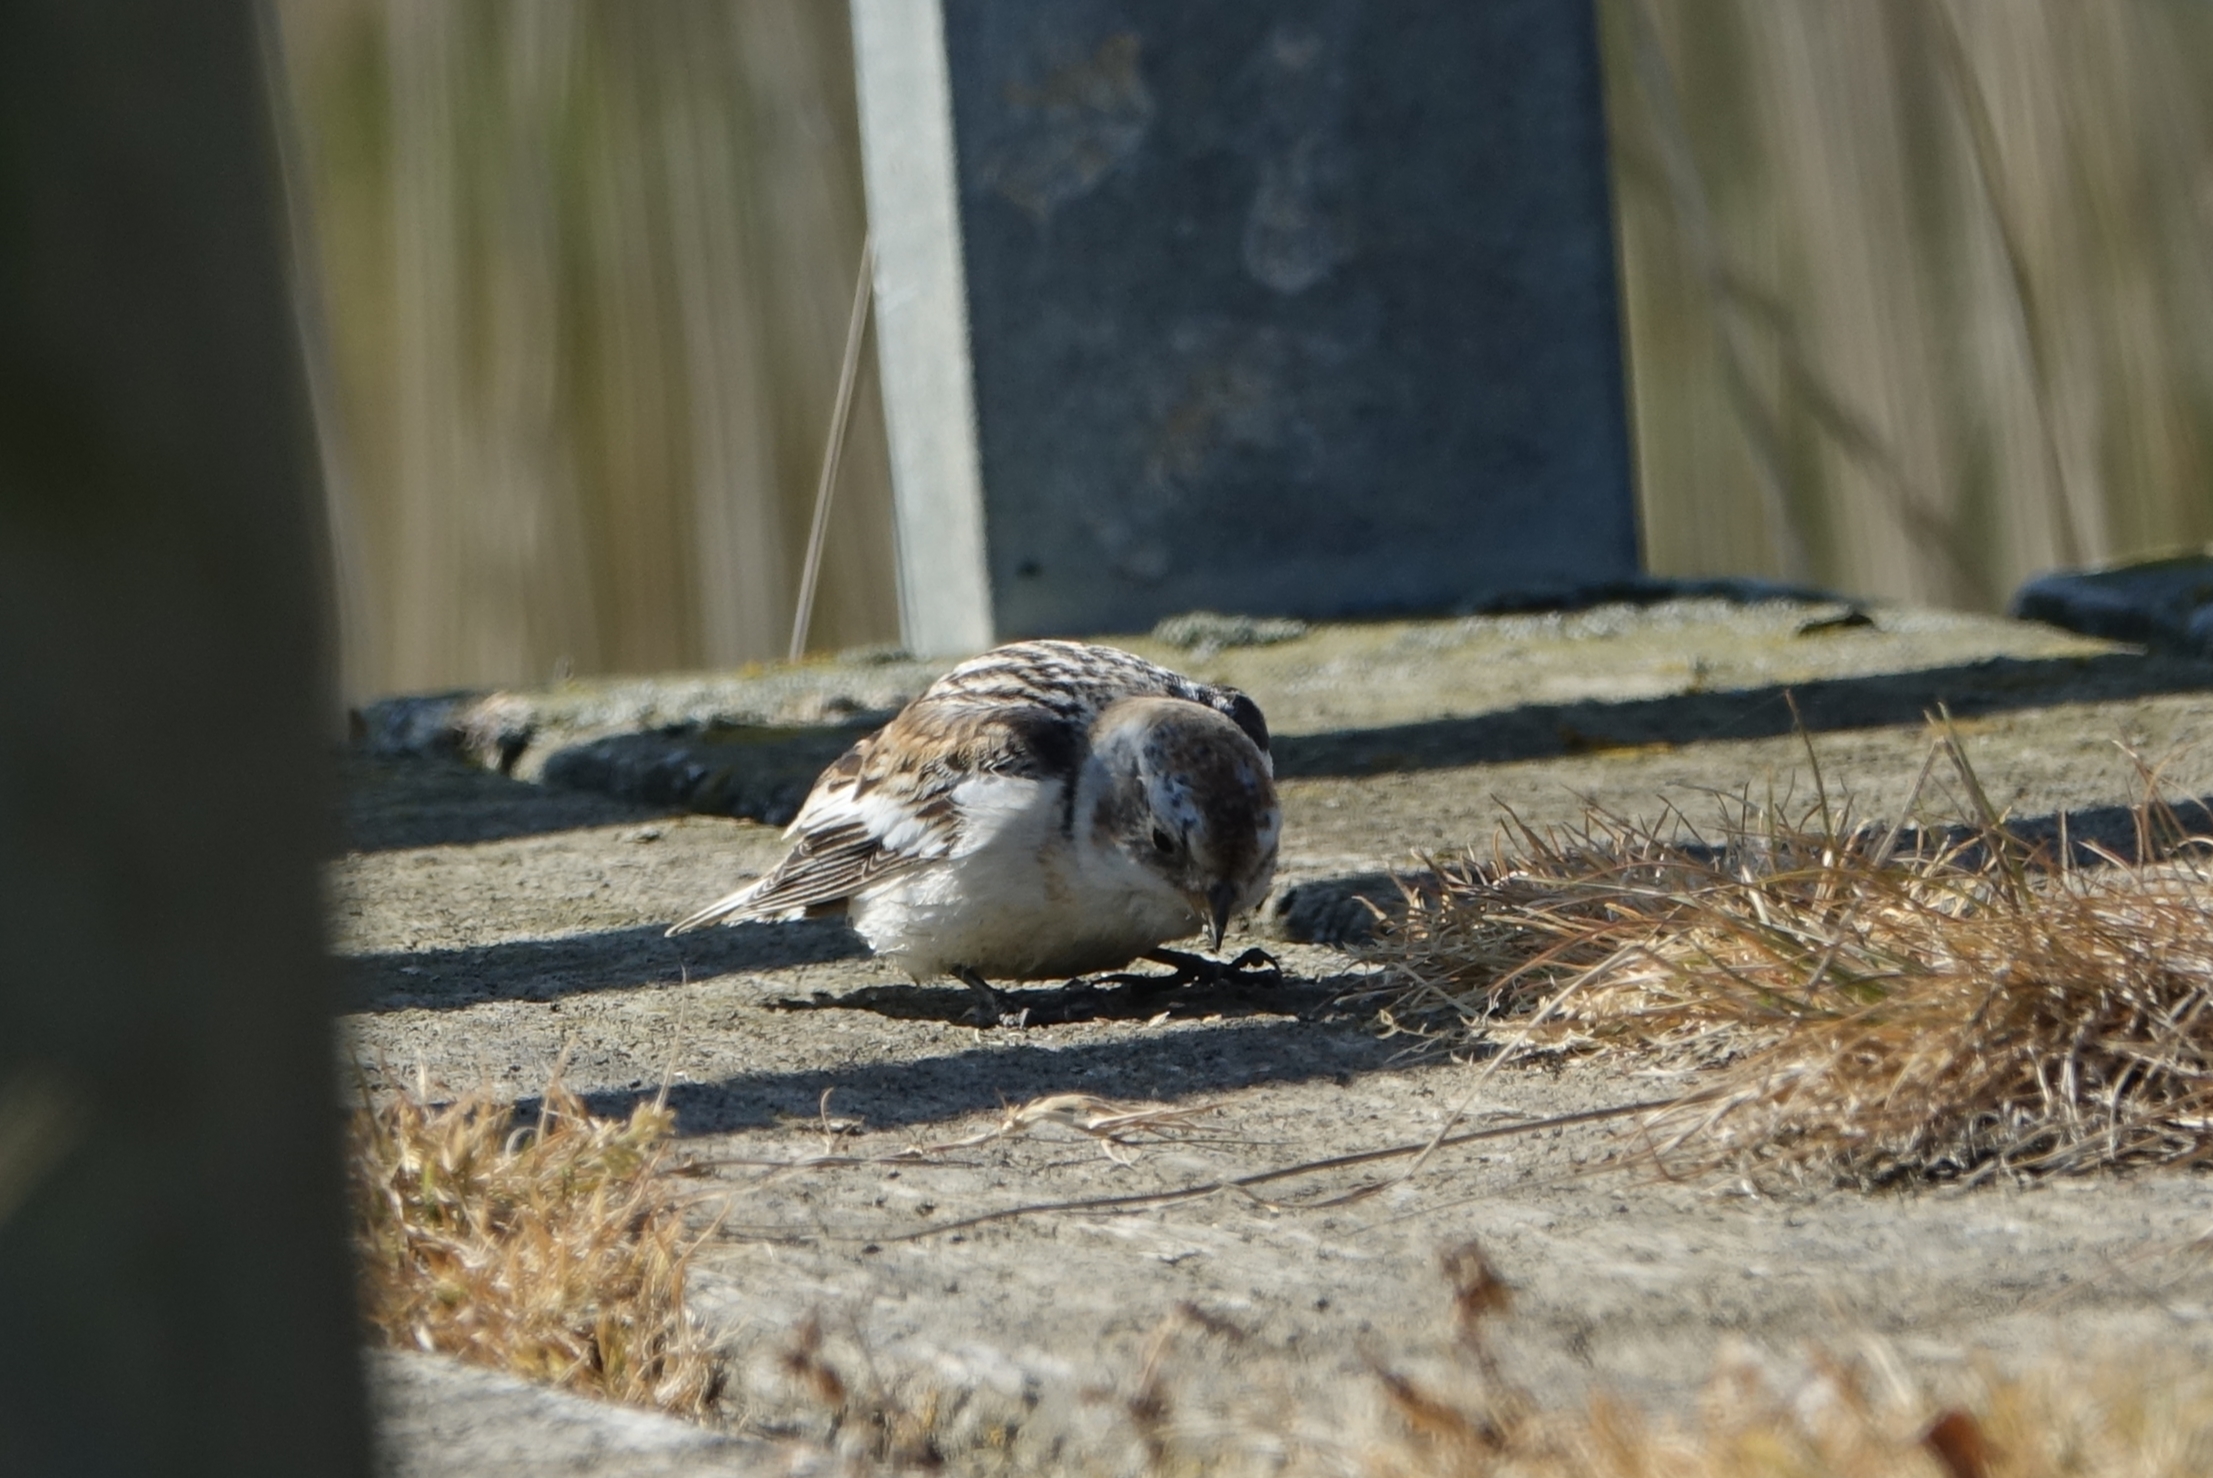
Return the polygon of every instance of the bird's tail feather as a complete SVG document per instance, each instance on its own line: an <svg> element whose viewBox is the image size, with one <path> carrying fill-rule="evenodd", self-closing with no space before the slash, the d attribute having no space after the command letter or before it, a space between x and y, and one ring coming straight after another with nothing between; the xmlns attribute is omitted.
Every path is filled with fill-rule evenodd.
<svg viewBox="0 0 2213 1478"><path fill-rule="evenodd" d="M755 881L721 898L672 925L666 932L666 936L672 936L718 922L745 913L760 885L759 881Z"/></svg>

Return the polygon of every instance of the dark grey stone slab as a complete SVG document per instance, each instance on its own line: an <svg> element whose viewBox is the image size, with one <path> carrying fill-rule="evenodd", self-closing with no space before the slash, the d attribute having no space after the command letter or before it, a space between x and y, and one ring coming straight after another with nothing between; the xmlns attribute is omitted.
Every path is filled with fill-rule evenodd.
<svg viewBox="0 0 2213 1478"><path fill-rule="evenodd" d="M2009 614L2100 637L2213 657L2213 557L2199 555L2149 561L2100 570L2046 572L2024 583L2013 599Z"/></svg>
<svg viewBox="0 0 2213 1478"><path fill-rule="evenodd" d="M1595 49L1588 6L1551 0L1403 5L951 0L946 8L992 583L1002 632L1117 629L1195 606L1320 616L1449 605L1502 590L1635 570Z"/></svg>
<svg viewBox="0 0 2213 1478"><path fill-rule="evenodd" d="M1460 607L1509 593L1632 576L1638 558L1623 407L1610 215L1592 9L1578 0L1401 3L1135 0L941 0L945 98L912 102L917 128L951 120L967 343L927 345L907 330L925 275L903 266L916 165L887 180L898 107L868 99L871 207L882 243L888 394L973 373L977 488L949 500L917 471L899 491L904 504L977 509L993 635L1141 629L1178 610L1320 617ZM871 36L912 10L855 0L865 95L871 86ZM929 569L908 560L909 616L937 570L964 567L933 544Z"/></svg>

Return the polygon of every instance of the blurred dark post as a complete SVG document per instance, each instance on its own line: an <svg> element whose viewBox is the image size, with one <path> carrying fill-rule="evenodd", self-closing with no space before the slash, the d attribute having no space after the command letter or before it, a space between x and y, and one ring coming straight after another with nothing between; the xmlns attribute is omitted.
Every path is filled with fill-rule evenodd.
<svg viewBox="0 0 2213 1478"><path fill-rule="evenodd" d="M329 832L318 510L254 12L246 5L27 0L0 9L0 1332L0 1473L345 1475L368 1469L341 1218L330 1013L319 934L317 869Z"/></svg>
<svg viewBox="0 0 2213 1478"><path fill-rule="evenodd" d="M1132 630L1191 607L1320 617L1432 609L1626 578L1638 569L1594 13L1587 0L1211 0L851 0L909 644L940 651L1019 633Z"/></svg>

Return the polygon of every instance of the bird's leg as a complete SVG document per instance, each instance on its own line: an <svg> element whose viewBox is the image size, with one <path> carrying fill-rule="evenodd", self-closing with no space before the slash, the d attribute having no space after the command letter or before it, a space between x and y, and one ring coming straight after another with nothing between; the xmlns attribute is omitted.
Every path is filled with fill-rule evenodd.
<svg viewBox="0 0 2213 1478"><path fill-rule="evenodd" d="M955 966L950 973L978 995L979 1001L974 1013L980 1026L1007 1024L1019 1027L1027 1024L1028 1008L1015 1008L1006 995L989 984L979 972L968 966Z"/></svg>
<svg viewBox="0 0 2213 1478"><path fill-rule="evenodd" d="M1143 994L1197 985L1218 985L1236 983L1281 984L1280 963L1265 950L1254 946L1229 961L1218 961L1199 954L1163 948L1147 951L1141 958L1172 967L1174 973L1166 976L1112 975L1103 979L1129 985Z"/></svg>

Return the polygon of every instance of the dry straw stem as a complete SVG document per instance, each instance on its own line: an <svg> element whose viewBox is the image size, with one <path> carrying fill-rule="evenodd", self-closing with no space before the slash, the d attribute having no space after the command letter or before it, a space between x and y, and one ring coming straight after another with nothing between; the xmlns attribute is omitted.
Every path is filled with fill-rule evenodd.
<svg viewBox="0 0 2213 1478"><path fill-rule="evenodd" d="M813 1155L779 1158L730 1157L692 1162L695 1168L740 1167L764 1171L767 1178L799 1170L919 1164L975 1163L948 1160L950 1154L1005 1140L1030 1136L1049 1125L1065 1128L1093 1141L1107 1159L1125 1165L1134 1163L1134 1152L1150 1143L1195 1142L1197 1121L1217 1111L1214 1104L1171 1105L1110 1100L1083 1093L1053 1094L1003 1108L999 1122L975 1133L955 1140L912 1144L890 1154L849 1155L830 1148L837 1135L858 1128L856 1121L832 1120L826 1111L830 1093L823 1094L824 1151Z"/></svg>
<svg viewBox="0 0 2213 1478"><path fill-rule="evenodd" d="M1825 792L1815 757L1812 803L1725 801L1718 829L1701 836L1678 811L1649 826L1593 809L1572 833L1541 833L1518 822L1487 859L1471 854L1435 865L1433 883L1408 889L1408 914L1383 937L1390 1021L1408 1029L1486 1039L1512 1053L1639 1053L1665 1066L1721 1069L1644 1122L1650 1148L1667 1167L1829 1174L1860 1183L2088 1169L2125 1161L2196 1163L2213 1155L2213 883L2173 809L2151 798L2139 805L2134 859L2094 851L2096 865L2078 866L2063 829L2056 849L2032 844L1995 812L1948 721L1941 724L1907 811L1948 771L1961 825L1911 828L1861 823ZM2157 772L2138 762L2151 797Z"/></svg>
<svg viewBox="0 0 2213 1478"><path fill-rule="evenodd" d="M660 1097L638 1104L625 1121L595 1117L557 1081L549 1086L534 1124L518 1128L514 1104L480 1091L442 1108L403 1092L353 1114L349 1159L362 1305L367 1322L391 1344L438 1351L587 1394L697 1417L709 1411L722 1386L721 1363L684 1301L687 1266L698 1239L684 1231L684 1191L669 1155L674 1115Z"/></svg>

